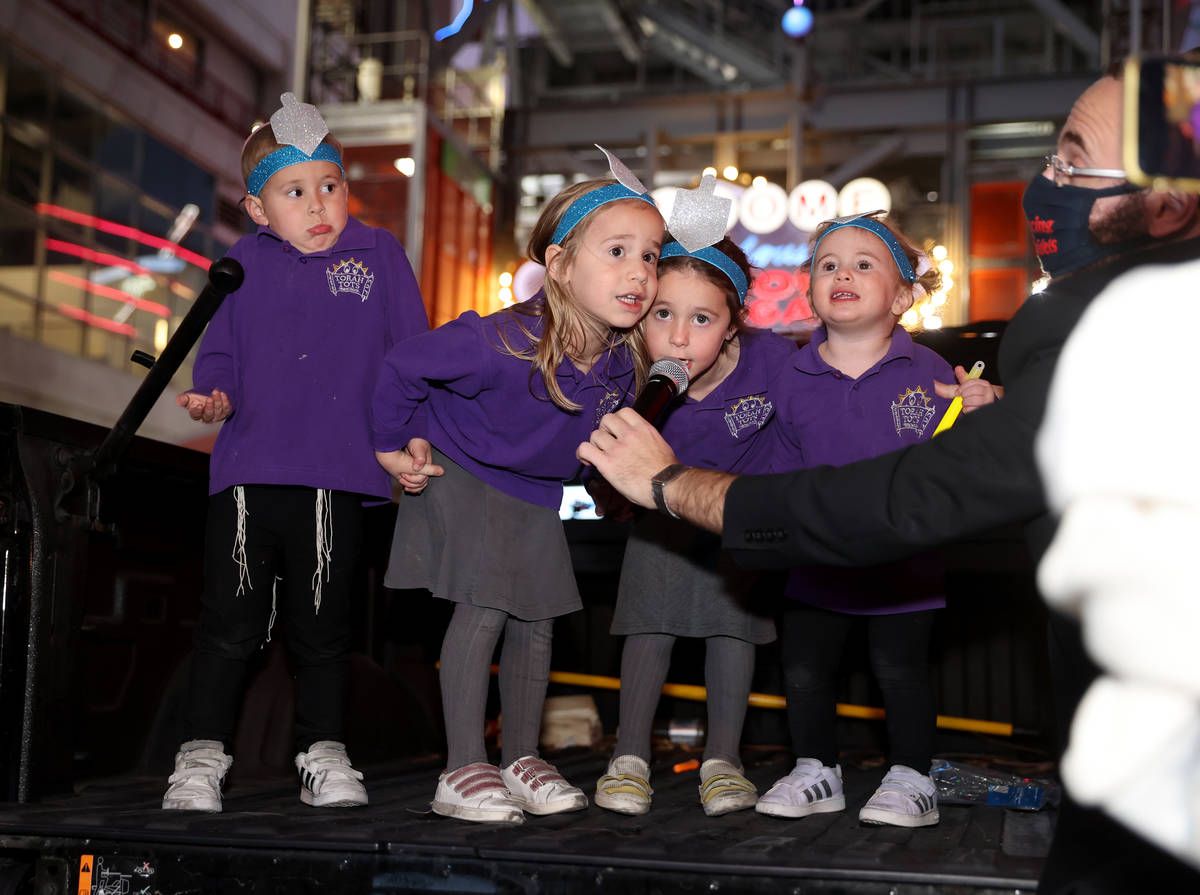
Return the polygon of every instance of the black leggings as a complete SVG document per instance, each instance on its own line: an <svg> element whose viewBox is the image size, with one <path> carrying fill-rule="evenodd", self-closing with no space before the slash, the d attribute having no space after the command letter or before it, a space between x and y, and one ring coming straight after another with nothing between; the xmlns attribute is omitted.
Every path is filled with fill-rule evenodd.
<svg viewBox="0 0 1200 895"><path fill-rule="evenodd" d="M363 528L361 498L345 492L329 492L328 577L322 576L320 609L315 606L314 574L317 570L316 490L303 486L244 486L244 569L239 563L237 501L232 487L210 497L205 544L205 582L196 632L186 718L188 739L218 739L231 751L238 708L249 662L268 638L272 612L276 612L294 668L296 684L294 744L297 753L324 739L344 742L351 634L350 603Z"/></svg>
<svg viewBox="0 0 1200 895"><path fill-rule="evenodd" d="M787 712L795 755L819 759L827 767L837 764L835 679L847 635L857 619L865 619L868 633L870 662L883 696L892 763L905 765L926 774L931 764L936 718L936 709L928 656L935 610L879 615L856 616L799 604L784 610L781 645Z"/></svg>

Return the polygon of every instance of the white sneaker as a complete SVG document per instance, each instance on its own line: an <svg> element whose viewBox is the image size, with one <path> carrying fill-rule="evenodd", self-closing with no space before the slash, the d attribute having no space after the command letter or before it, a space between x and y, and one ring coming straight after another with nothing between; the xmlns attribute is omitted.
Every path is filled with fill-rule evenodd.
<svg viewBox="0 0 1200 895"><path fill-rule="evenodd" d="M845 804L840 765L833 767L824 766L819 760L812 758L799 758L791 773L777 781L758 801L754 809L759 813L780 817L797 818L816 813L843 811Z"/></svg>
<svg viewBox="0 0 1200 895"><path fill-rule="evenodd" d="M545 815L585 809L588 804L586 796L580 789L569 784L550 763L531 755L520 758L501 771L502 779L513 799L527 812L538 815Z"/></svg>
<svg viewBox="0 0 1200 895"><path fill-rule="evenodd" d="M317 807L354 807L368 804L368 796L362 783L363 775L352 767L343 744L335 741L320 741L311 745L308 752L296 754L295 761L301 783L300 798L303 803Z"/></svg>
<svg viewBox="0 0 1200 895"><path fill-rule="evenodd" d="M649 764L638 756L628 754L613 757L608 766L606 774L597 781L594 799L596 806L618 813L629 815L641 815L649 812L653 791L649 784Z"/></svg>
<svg viewBox="0 0 1200 895"><path fill-rule="evenodd" d="M224 752L222 742L209 740L192 740L182 744L175 757L174 771L169 778L169 787L163 798L162 809L191 811L222 812L221 786L233 759Z"/></svg>
<svg viewBox="0 0 1200 895"><path fill-rule="evenodd" d="M497 767L485 762L476 762L441 774L431 809L439 815L475 822L517 824L523 823L524 817L521 805L511 796Z"/></svg>
<svg viewBox="0 0 1200 895"><path fill-rule="evenodd" d="M717 816L736 811L754 807L758 799L757 789L742 773L743 769L721 759L709 759L702 764L700 770L701 783L699 789L703 810L707 816Z"/></svg>
<svg viewBox="0 0 1200 895"><path fill-rule="evenodd" d="M917 827L937 824L939 820L936 783L929 777L905 765L893 765L877 789L859 813L860 822L875 825L892 825L906 827Z"/></svg>

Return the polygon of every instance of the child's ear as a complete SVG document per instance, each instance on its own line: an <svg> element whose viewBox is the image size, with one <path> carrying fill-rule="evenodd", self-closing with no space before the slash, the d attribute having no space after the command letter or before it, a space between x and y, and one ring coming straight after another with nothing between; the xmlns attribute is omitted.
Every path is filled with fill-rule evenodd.
<svg viewBox="0 0 1200 895"><path fill-rule="evenodd" d="M556 280L561 279L560 274L564 263L563 256L564 248L560 245L556 244L548 245L545 251L546 269L548 275L554 277Z"/></svg>
<svg viewBox="0 0 1200 895"><path fill-rule="evenodd" d="M269 222L260 198L257 196L248 194L244 200L244 207L247 213L253 222L261 226L269 226Z"/></svg>
<svg viewBox="0 0 1200 895"><path fill-rule="evenodd" d="M891 307L892 313L897 316L901 316L913 305L915 298L913 286L911 286L902 282Z"/></svg>

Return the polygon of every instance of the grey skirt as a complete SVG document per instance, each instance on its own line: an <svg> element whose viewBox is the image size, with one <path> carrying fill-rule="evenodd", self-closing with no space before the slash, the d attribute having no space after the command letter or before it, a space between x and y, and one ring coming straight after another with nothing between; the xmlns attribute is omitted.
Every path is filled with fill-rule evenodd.
<svg viewBox="0 0 1200 895"><path fill-rule="evenodd" d="M424 493L401 496L384 585L398 589L428 589L435 597L503 611L526 622L556 617L582 608L562 523L556 510L517 499L480 480L435 449L433 461L445 468L445 475L431 479Z"/></svg>
<svg viewBox="0 0 1200 895"><path fill-rule="evenodd" d="M688 637L730 636L759 645L776 639L773 610L781 590L782 576L739 569L720 547L720 537L680 521L656 513L643 515L634 525L626 547L611 632L617 635L660 633Z"/></svg>

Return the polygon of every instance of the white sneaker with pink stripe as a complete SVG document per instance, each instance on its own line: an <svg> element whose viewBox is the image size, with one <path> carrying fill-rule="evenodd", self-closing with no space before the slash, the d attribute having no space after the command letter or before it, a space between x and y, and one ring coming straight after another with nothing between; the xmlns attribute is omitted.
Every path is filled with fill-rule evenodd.
<svg viewBox="0 0 1200 895"><path fill-rule="evenodd" d="M518 759L501 771L503 781L512 797L527 813L545 815L585 809L588 804L586 796L580 789L569 784L552 764L531 755Z"/></svg>
<svg viewBox="0 0 1200 895"><path fill-rule="evenodd" d="M475 822L488 823L521 824L525 820L521 804L510 795L499 768L486 762L475 762L452 771L446 771L440 777L431 809L437 814Z"/></svg>

